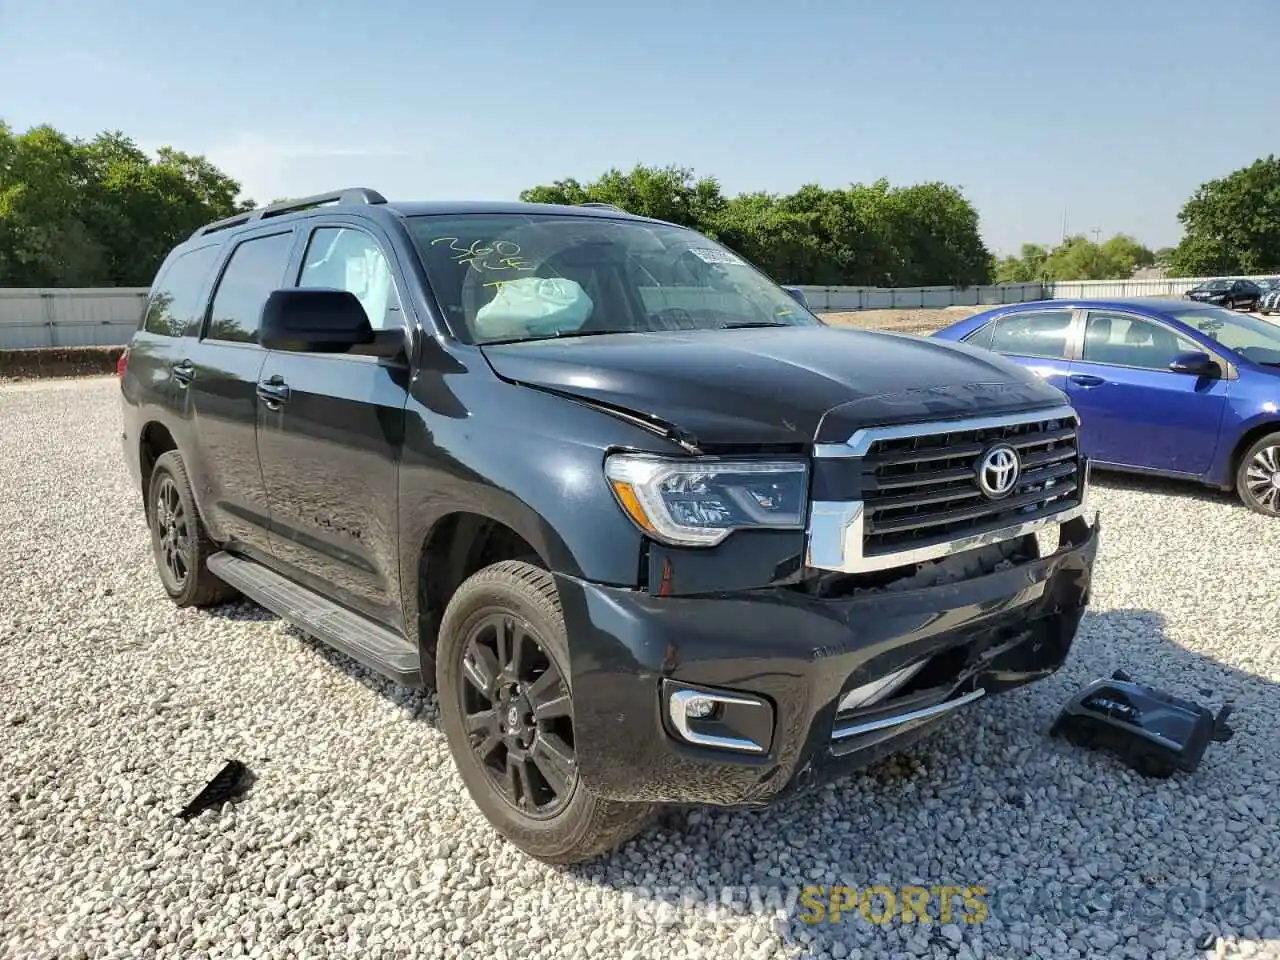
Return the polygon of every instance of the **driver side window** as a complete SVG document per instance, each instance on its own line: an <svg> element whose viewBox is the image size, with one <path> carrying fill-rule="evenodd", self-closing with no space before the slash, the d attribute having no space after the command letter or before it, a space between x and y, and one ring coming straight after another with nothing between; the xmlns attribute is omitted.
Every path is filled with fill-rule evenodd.
<svg viewBox="0 0 1280 960"><path fill-rule="evenodd" d="M298 279L298 287L325 288L346 290L356 296L364 308L374 330L398 327L402 323L400 305L389 262L374 238L361 230L344 227L324 227L315 230L308 245Z"/></svg>
<svg viewBox="0 0 1280 960"><path fill-rule="evenodd" d="M1087 362L1165 371L1178 354L1202 349L1161 324L1128 314L1091 311L1088 316L1082 360Z"/></svg>

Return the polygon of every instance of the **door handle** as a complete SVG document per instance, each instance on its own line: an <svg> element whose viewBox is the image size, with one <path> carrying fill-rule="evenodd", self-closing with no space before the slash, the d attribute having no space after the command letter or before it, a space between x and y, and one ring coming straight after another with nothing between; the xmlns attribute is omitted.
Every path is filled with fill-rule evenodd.
<svg viewBox="0 0 1280 960"><path fill-rule="evenodd" d="M195 373L195 368L193 363L188 359L184 359L171 364L171 370L172 376L180 385L185 387L194 379Z"/></svg>
<svg viewBox="0 0 1280 960"><path fill-rule="evenodd" d="M1092 387L1102 385L1107 381L1103 378L1098 376L1085 374L1073 374L1068 378L1071 382L1079 386L1086 387Z"/></svg>
<svg viewBox="0 0 1280 960"><path fill-rule="evenodd" d="M290 388L279 375L275 375L268 379L260 381L257 385L257 396L271 409L276 410L290 398Z"/></svg>

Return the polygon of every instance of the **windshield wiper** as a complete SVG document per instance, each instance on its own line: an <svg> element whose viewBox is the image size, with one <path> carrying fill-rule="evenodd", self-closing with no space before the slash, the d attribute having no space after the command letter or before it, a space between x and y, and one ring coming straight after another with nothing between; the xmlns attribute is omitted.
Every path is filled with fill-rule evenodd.
<svg viewBox="0 0 1280 960"><path fill-rule="evenodd" d="M732 323L723 325L721 329L771 328L792 326L794 325L786 322L770 321L751 321L749 322Z"/></svg>
<svg viewBox="0 0 1280 960"><path fill-rule="evenodd" d="M550 340L621 334L630 334L648 332L631 329L600 329L596 330L556 332L552 333L481 341L478 346L493 346Z"/></svg>

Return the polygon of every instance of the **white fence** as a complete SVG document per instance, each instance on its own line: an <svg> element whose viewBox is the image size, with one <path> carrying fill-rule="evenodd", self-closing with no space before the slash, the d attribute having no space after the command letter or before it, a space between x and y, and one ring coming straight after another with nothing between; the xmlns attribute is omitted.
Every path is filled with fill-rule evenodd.
<svg viewBox="0 0 1280 960"><path fill-rule="evenodd" d="M0 349L60 346L121 345L127 343L141 316L148 290L137 288L36 289L0 289ZM1080 281L973 286L966 288L943 286L884 288L849 286L801 286L811 308L820 313L880 309L909 309L994 305L1044 299L1070 299L1181 296L1187 289L1210 278L1169 278L1148 280Z"/></svg>
<svg viewBox="0 0 1280 960"><path fill-rule="evenodd" d="M144 288L68 288L64 289L22 288L18 289L0 289L0 349L41 347L112 346L126 344L139 323L148 291Z"/></svg>
<svg viewBox="0 0 1280 960"><path fill-rule="evenodd" d="M1197 277L1193 278L1174 278L1131 280L1067 281L1058 281L1046 285L1048 296L1054 299L1086 299L1140 297L1180 297L1189 289L1216 277ZM1245 278L1260 280L1274 275L1257 275Z"/></svg>
<svg viewBox="0 0 1280 960"><path fill-rule="evenodd" d="M1040 283L990 285L961 288L945 286L886 288L843 286L800 286L811 309L821 312L853 311L875 309L904 309L937 308L961 305L995 305L1041 299L1044 295L1044 285Z"/></svg>
<svg viewBox="0 0 1280 960"><path fill-rule="evenodd" d="M879 288L848 286L800 286L811 308L820 312L852 311L874 309L911 309L1016 303L1042 299L1105 299L1139 297L1182 297L1187 290L1214 277L1130 280L1069 281L981 286L965 288L943 286L898 288ZM1251 279L1262 279L1268 275L1257 275Z"/></svg>

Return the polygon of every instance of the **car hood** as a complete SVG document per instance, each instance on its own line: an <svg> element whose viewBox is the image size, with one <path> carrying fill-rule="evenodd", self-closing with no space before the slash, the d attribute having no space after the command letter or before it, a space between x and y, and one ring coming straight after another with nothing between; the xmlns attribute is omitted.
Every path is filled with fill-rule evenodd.
<svg viewBox="0 0 1280 960"><path fill-rule="evenodd" d="M1063 403L1064 395L1015 363L973 346L925 338L822 326L808 327L613 334L482 346L482 351L497 374L506 380L576 398L671 427L702 448L710 446L844 442L858 427L1019 411Z"/></svg>

